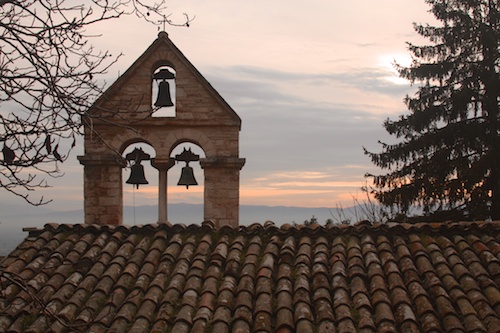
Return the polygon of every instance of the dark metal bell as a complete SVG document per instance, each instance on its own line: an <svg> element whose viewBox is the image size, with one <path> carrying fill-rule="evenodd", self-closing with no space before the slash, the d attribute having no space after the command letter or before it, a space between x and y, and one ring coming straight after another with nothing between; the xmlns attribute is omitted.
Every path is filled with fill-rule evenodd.
<svg viewBox="0 0 500 333"><path fill-rule="evenodd" d="M137 190L138 189L140 184L148 184L148 182L145 177L144 168L140 163L138 163L134 164L131 168L131 173L129 178L126 182L126 183L136 185Z"/></svg>
<svg viewBox="0 0 500 333"><path fill-rule="evenodd" d="M157 99L155 103L153 104L157 107L169 107L174 105L171 99L169 83L164 80L159 83Z"/></svg>
<svg viewBox="0 0 500 333"><path fill-rule="evenodd" d="M186 166L182 168L181 176L177 185L181 186L185 185L187 190L190 186L198 185L198 184L194 176L194 174L193 170L190 166L186 165Z"/></svg>

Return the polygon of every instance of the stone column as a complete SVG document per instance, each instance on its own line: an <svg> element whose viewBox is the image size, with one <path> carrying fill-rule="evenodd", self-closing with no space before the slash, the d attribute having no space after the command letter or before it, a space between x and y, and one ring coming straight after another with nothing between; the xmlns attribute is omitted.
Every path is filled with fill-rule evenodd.
<svg viewBox="0 0 500 333"><path fill-rule="evenodd" d="M168 214L167 209L168 205L167 200L168 173L168 170L175 164L175 160L171 159L164 160L158 159L151 159L151 165L158 170L159 175L158 188L158 223L163 223L168 222Z"/></svg>
<svg viewBox="0 0 500 333"><path fill-rule="evenodd" d="M240 171L245 162L245 159L236 157L217 157L215 158L206 158L200 159L200 164L204 171L205 182L204 183L204 219L214 221L215 225L219 228L225 225L229 225L233 227L237 227L239 222L239 179Z"/></svg>
<svg viewBox="0 0 500 333"><path fill-rule="evenodd" d="M94 156L84 155L77 158L84 167L84 204L85 224L114 225L121 225L123 222L123 201L122 178L122 169L125 165L115 155Z"/></svg>

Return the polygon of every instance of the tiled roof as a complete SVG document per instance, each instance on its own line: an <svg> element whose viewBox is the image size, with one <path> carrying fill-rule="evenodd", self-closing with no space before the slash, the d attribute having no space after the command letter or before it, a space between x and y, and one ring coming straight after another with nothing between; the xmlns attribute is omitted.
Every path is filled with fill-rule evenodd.
<svg viewBox="0 0 500 333"><path fill-rule="evenodd" d="M182 226L165 224L140 226L48 225L30 234L1 264L0 293L0 332L219 332L450 332L500 332L500 222L461 222L372 225L368 224L297 227L286 225L278 228L271 223L215 230L208 221L200 225Z"/></svg>

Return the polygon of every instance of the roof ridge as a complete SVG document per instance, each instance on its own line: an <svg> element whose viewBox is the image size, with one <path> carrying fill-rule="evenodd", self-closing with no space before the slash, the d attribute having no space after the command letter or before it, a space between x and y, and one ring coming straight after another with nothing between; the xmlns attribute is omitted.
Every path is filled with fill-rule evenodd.
<svg viewBox="0 0 500 333"><path fill-rule="evenodd" d="M33 227L23 228L23 231L28 232L30 236L35 236L47 230L52 231L68 231L77 229L97 232L104 231L113 231L120 230L128 232L142 230L164 228L177 231L186 230L219 230L223 233L240 232L251 234L263 231L273 232L281 234L301 233L314 234L322 232L326 232L335 231L343 233L367 231L385 231L390 230L395 231L399 229L406 232L415 230L438 231L453 229L457 227L464 228L478 228L483 229L489 227L500 228L500 221L455 221L433 222L403 223L392 222L382 223L372 223L368 221L362 221L352 224L335 224L321 225L317 224L309 225L297 225L286 223L278 226L272 221L267 220L263 223L253 223L249 225L241 225L237 227L225 226L219 229L217 229L212 221L204 221L200 224L193 223L188 225L184 224L156 223L137 225L111 225L48 223L41 228Z"/></svg>

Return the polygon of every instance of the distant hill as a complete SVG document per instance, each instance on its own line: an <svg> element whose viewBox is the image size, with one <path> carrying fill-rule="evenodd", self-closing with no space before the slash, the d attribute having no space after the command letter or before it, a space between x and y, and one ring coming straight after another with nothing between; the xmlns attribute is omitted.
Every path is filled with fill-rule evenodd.
<svg viewBox="0 0 500 333"><path fill-rule="evenodd" d="M286 206L262 206L240 205L240 224L244 225L248 225L255 222L262 223L269 220L274 222L278 225L295 222L300 224L309 219L314 215L321 224L328 219L337 217L337 210L326 208L310 208ZM25 227L41 227L47 223L83 223L84 214L83 210L55 211L42 207L31 207L20 209L0 206L0 228L4 227L17 229ZM169 204L168 209L169 222L174 223L181 223L186 224L201 223L203 220L203 204L184 204ZM137 224L145 224L157 222L157 206L137 206L139 207L124 206L124 224L132 225Z"/></svg>
<svg viewBox="0 0 500 333"><path fill-rule="evenodd" d="M0 206L0 256L5 255L14 249L27 234L21 230L26 227L43 227L46 223L73 224L83 223L84 216L83 210L61 211L52 211L44 207L31 207L20 209L11 206L5 207ZM338 218L337 210L326 208L312 208L277 206L259 206L241 205L240 210L240 225L249 225L256 222L261 223L270 220L279 226L285 223L296 223L300 224L314 216L320 224L324 224L327 219L334 219ZM173 223L194 224L203 222L203 204L169 204L168 209L169 222ZM157 206L140 206L136 207L124 206L124 224L128 225L157 223ZM346 213L353 208L346 208Z"/></svg>

